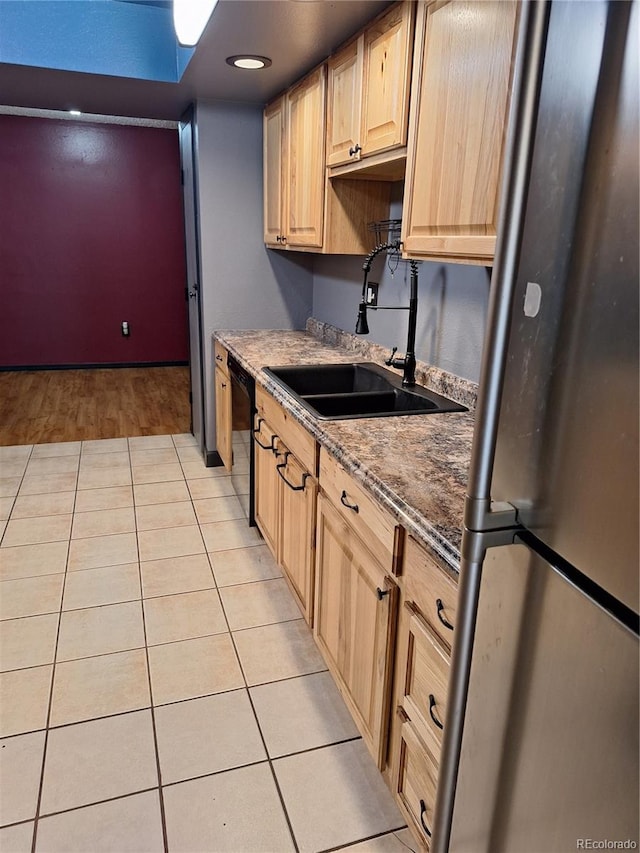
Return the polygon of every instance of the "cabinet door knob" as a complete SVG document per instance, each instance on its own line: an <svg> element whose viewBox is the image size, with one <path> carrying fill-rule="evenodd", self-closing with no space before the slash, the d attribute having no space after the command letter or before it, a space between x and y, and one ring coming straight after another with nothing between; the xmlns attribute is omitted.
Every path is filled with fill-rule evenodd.
<svg viewBox="0 0 640 853"><path fill-rule="evenodd" d="M277 235L276 237L276 241L279 242L280 242L282 238L281 239L281 235Z"/></svg>
<svg viewBox="0 0 640 853"><path fill-rule="evenodd" d="M382 590L379 586L376 590L377 598L381 601L385 596L389 595L389 590Z"/></svg>
<svg viewBox="0 0 640 853"><path fill-rule="evenodd" d="M361 147L358 143L354 147L350 147L349 152L349 156L353 156L363 149Z"/></svg>
<svg viewBox="0 0 640 853"><path fill-rule="evenodd" d="M340 499L343 506L350 509L356 513L359 513L359 508L357 504L350 504L347 499L347 495L346 490L343 490Z"/></svg>
<svg viewBox="0 0 640 853"><path fill-rule="evenodd" d="M442 601L439 597L436 601L437 613L438 618L441 623L448 629L454 631L454 626L450 622L443 617L442 612L444 610L444 606Z"/></svg>

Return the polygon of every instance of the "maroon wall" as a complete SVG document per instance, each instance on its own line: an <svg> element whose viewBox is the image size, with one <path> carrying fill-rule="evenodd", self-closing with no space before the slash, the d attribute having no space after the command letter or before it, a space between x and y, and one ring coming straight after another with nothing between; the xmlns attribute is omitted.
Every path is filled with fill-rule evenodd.
<svg viewBox="0 0 640 853"><path fill-rule="evenodd" d="M185 260L178 136L177 130L0 115L0 367L184 361L188 358L187 309L185 298ZM130 323L130 338L121 336L121 321Z"/></svg>

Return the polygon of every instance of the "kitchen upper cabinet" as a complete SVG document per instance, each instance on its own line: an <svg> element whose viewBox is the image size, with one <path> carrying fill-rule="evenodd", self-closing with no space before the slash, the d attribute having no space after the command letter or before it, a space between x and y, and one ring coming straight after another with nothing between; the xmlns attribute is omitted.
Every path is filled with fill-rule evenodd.
<svg viewBox="0 0 640 853"><path fill-rule="evenodd" d="M321 66L265 109L263 124L264 190L264 238L266 243L275 247L306 248L321 249L323 242L325 171L324 161L326 76L325 66Z"/></svg>
<svg viewBox="0 0 640 853"><path fill-rule="evenodd" d="M327 166L333 166L356 161L392 149L406 145L413 30L413 2L406 0L395 5L365 29L361 35L328 60L328 72Z"/></svg>
<svg viewBox="0 0 640 853"><path fill-rule="evenodd" d="M285 238L290 245L315 247L322 247L323 233L325 174L324 163L325 115L325 91L326 69L323 64L287 93L288 130L286 183L285 188Z"/></svg>
<svg viewBox="0 0 640 853"><path fill-rule="evenodd" d="M264 210L264 241L268 244L281 242L284 231L283 223L284 207L283 197L286 129L286 98L282 96L265 109L263 120L263 146L264 188L263 198Z"/></svg>
<svg viewBox="0 0 640 853"><path fill-rule="evenodd" d="M499 190L509 103L518 5L512 0L449 0L434 2L419 1L417 18L402 239L406 256L488 265L492 263L495 249Z"/></svg>

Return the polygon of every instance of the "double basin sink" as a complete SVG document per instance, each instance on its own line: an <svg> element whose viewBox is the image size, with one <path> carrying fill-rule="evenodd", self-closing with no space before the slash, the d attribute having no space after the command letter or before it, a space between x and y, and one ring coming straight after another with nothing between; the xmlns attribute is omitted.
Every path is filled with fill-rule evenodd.
<svg viewBox="0 0 640 853"><path fill-rule="evenodd" d="M467 411L465 407L421 386L403 387L401 377L372 362L343 364L326 364L268 367L262 369L317 418L327 420L441 413Z"/></svg>

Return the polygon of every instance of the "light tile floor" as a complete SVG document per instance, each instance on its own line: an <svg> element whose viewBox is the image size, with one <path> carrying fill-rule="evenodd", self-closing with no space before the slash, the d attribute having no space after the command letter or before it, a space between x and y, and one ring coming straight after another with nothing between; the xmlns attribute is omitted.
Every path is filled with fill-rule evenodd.
<svg viewBox="0 0 640 853"><path fill-rule="evenodd" d="M247 525L248 475L232 482L222 469L205 469L190 434L0 448L0 851L68 851L230 853L347 850L363 853L401 853L415 846L358 733L279 571L257 531ZM236 470L248 470L248 440L235 440Z"/></svg>

